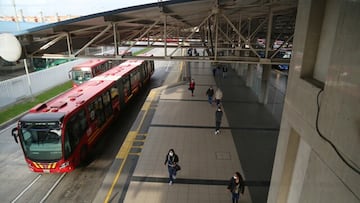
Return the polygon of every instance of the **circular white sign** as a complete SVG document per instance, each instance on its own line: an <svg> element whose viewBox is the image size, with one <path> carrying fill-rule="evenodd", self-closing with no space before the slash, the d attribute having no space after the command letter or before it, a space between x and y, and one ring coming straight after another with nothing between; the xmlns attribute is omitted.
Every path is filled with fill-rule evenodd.
<svg viewBox="0 0 360 203"><path fill-rule="evenodd" d="M20 42L19 42L15 36L9 33L3 33L1 34L0 35L0 55L3 59L7 61L14 62L18 60L20 58L22 50Z"/></svg>

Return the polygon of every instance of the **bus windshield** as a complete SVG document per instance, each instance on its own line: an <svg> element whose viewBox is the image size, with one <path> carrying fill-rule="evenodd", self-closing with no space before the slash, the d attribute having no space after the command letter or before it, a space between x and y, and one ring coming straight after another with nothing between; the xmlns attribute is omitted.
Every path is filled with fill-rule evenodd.
<svg viewBox="0 0 360 203"><path fill-rule="evenodd" d="M25 122L21 123L21 131L20 136L22 136L20 140L24 150L25 156L34 161L55 161L60 160L62 156L61 131L60 127L59 122L55 121L53 122Z"/></svg>
<svg viewBox="0 0 360 203"><path fill-rule="evenodd" d="M72 72L72 76L73 80L76 84L80 84L91 79L93 77L90 69L86 70L73 70Z"/></svg>

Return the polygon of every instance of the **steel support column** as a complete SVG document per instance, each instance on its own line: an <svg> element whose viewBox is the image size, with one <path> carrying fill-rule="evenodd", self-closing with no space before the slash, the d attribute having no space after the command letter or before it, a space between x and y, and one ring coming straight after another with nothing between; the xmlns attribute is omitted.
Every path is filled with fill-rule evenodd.
<svg viewBox="0 0 360 203"><path fill-rule="evenodd" d="M72 42L71 38L71 34L69 33L68 32L66 36L67 38L67 44L68 52L68 56L71 56L72 52L72 43L70 42Z"/></svg>
<svg viewBox="0 0 360 203"><path fill-rule="evenodd" d="M166 58L167 54L167 16L165 13L164 18L164 37L163 35L164 41L164 55Z"/></svg>
<svg viewBox="0 0 360 203"><path fill-rule="evenodd" d="M113 23L113 31L114 45L114 53L115 55L119 55L118 43L117 38L116 25L117 24Z"/></svg>
<svg viewBox="0 0 360 203"><path fill-rule="evenodd" d="M261 88L260 103L267 104L269 88L270 83L269 82L271 70L271 65L267 65L263 64L262 66L263 72L262 70L261 83ZM269 11L267 32L266 45L265 58L268 58L269 56L270 44L272 28L273 14L271 8Z"/></svg>
<svg viewBox="0 0 360 203"><path fill-rule="evenodd" d="M270 81L269 83L271 72L271 65L263 64L262 66L263 72L262 70L261 83L261 94L259 99L261 104L267 104L268 100L269 90ZM259 63L258 65L260 65Z"/></svg>
<svg viewBox="0 0 360 203"><path fill-rule="evenodd" d="M217 60L218 52L217 48L218 50L218 27L219 27L218 23L219 19L218 17L218 13L216 13L215 18L215 49L214 58L216 62Z"/></svg>

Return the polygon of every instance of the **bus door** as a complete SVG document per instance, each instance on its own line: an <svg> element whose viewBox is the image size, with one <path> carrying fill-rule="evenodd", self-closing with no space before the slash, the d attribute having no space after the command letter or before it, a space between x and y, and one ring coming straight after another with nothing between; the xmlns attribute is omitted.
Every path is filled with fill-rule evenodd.
<svg viewBox="0 0 360 203"><path fill-rule="evenodd" d="M87 119L86 114L84 109L82 109L70 117L66 123L65 135L64 142L64 157L66 161L75 150L80 142L82 137L86 134L88 127Z"/></svg>
<svg viewBox="0 0 360 203"><path fill-rule="evenodd" d="M147 71L148 73L147 68L147 63L146 62L142 64L140 69L141 75L141 81L143 81L147 78L148 74Z"/></svg>

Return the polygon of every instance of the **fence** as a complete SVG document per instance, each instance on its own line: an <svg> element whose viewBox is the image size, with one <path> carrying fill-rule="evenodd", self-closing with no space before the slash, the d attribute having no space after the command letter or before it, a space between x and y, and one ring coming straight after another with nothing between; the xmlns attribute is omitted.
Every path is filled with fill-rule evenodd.
<svg viewBox="0 0 360 203"><path fill-rule="evenodd" d="M68 81L69 79L68 73L71 69L71 67L82 62L87 59L80 59L73 61L69 62L47 69L41 71L35 72L29 74L30 82L30 86L26 75L19 76L11 79L0 82L0 110L10 105L26 98L30 98L39 94L42 92L64 83Z"/></svg>

